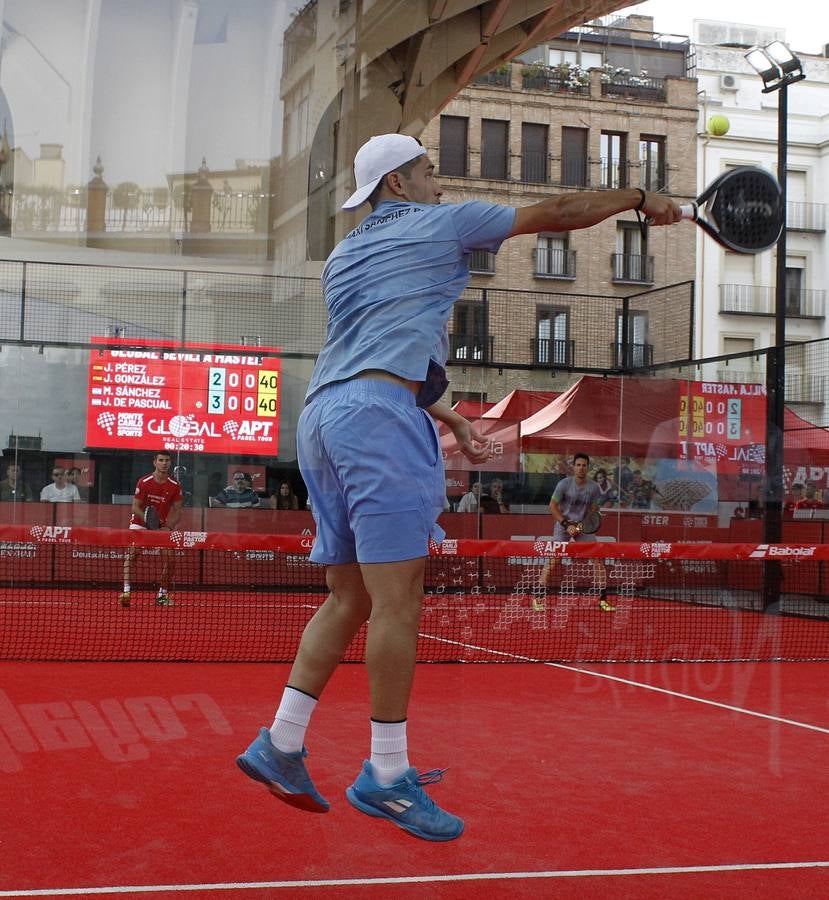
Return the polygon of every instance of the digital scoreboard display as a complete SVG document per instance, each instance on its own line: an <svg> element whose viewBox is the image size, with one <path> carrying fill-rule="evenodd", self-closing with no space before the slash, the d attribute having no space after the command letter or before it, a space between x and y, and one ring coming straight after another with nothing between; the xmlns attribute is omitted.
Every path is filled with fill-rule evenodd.
<svg viewBox="0 0 829 900"><path fill-rule="evenodd" d="M760 473L765 461L766 393L764 385L736 383L690 382L687 390L680 390L678 410L678 431L680 458L716 460L718 471L745 474Z"/></svg>
<svg viewBox="0 0 829 900"><path fill-rule="evenodd" d="M93 337L92 343L106 345L90 351L88 384L86 442L88 447L274 456L278 453L281 383L280 358L262 355L263 348L234 346L206 347L194 344L165 349L157 342ZM278 352L270 347L266 352Z"/></svg>

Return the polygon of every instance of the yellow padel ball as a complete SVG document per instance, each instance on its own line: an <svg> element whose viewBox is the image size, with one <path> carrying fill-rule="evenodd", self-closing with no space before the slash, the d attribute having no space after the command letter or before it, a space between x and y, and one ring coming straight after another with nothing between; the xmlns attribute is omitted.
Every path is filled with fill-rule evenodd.
<svg viewBox="0 0 829 900"><path fill-rule="evenodd" d="M725 115L718 114L710 117L707 124L707 130L710 135L721 136L727 134L730 127L730 123L728 119Z"/></svg>

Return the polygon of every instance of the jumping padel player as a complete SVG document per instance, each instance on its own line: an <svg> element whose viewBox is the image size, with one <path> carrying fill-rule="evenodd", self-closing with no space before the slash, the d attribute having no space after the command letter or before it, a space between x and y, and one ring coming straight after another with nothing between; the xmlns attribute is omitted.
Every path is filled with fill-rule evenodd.
<svg viewBox="0 0 829 900"><path fill-rule="evenodd" d="M177 524L182 514L183 496L180 483L169 475L171 456L164 452L157 452L153 458L153 472L137 481L132 506L129 528L133 530L143 530L150 527L172 530ZM173 570L173 555L171 550L165 548L161 550L162 566L160 584L155 603L160 606L169 606L173 604L170 587ZM131 602L131 575L133 562L142 549L132 544L126 554L124 564L124 588L118 599L122 607L129 607Z"/></svg>
<svg viewBox="0 0 829 900"><path fill-rule="evenodd" d="M297 431L298 457L317 529L310 559L325 565L329 596L307 625L272 727L264 729L236 762L243 771L285 802L309 811L326 812L330 806L312 783L305 766L304 738L313 709L343 654L360 627L368 620L366 658L370 698L371 752L346 794L352 806L370 816L389 820L414 835L430 841L452 840L462 834L464 821L437 806L423 788L442 779L442 769L419 774L409 764L406 726L430 539L443 539L436 521L444 506L445 490L443 466L434 418L447 424L470 461L481 462L490 454L483 438L464 418L437 402L448 386L443 366L448 354L447 324L453 305L469 281L469 254L477 248L496 252L505 239L519 234L580 229L638 207L658 225L679 221L680 209L668 198L636 189L559 195L520 210L481 202L440 205L441 193L430 158L416 139L398 133L373 137L358 150L354 166L357 189L342 208L355 209L368 201L372 211L335 247L321 276L329 318L326 339L313 372Z"/></svg>

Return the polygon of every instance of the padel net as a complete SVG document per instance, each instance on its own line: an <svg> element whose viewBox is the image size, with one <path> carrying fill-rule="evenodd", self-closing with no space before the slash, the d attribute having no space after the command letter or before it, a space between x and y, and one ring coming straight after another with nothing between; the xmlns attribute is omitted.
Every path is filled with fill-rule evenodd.
<svg viewBox="0 0 829 900"><path fill-rule="evenodd" d="M786 545L644 542L569 543L540 539L532 541L448 540L431 548L417 657L422 662L825 660L829 659L829 545ZM323 568L308 561L312 537L182 531L142 532L97 528L0 525L0 658L30 660L291 661L306 623L326 597ZM133 604L126 610L118 602L124 558L131 543L142 548L133 574ZM173 555L172 605L160 607L154 601L163 554ZM346 652L348 662L364 660L365 627ZM767 579L776 578L775 603L763 605ZM599 586L595 558L601 559L606 583ZM545 584L540 575L549 559L555 560Z"/></svg>

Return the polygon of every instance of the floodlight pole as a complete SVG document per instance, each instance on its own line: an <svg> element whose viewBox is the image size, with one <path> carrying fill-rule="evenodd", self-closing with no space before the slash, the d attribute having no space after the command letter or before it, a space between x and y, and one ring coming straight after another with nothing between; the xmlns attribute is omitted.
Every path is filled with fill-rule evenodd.
<svg viewBox="0 0 829 900"><path fill-rule="evenodd" d="M768 543L780 542L782 529L783 481L783 439L785 416L785 353L786 331L787 195L787 96L788 86L784 78L778 91L778 162L777 173L782 195L781 199L784 217L783 224L776 246L775 317L775 341L768 358L766 378L767 396L766 463L766 484L764 541Z"/></svg>
<svg viewBox="0 0 829 900"><path fill-rule="evenodd" d="M782 194L783 224L776 247L775 318L775 341L767 359L766 378L767 400L765 506L764 513L764 543L780 543L782 535L784 487L783 482L785 402L786 284L787 228L787 81L783 77L778 90L777 175ZM767 564L764 580L764 609L769 609L779 602L780 596L781 573L779 563Z"/></svg>

